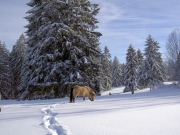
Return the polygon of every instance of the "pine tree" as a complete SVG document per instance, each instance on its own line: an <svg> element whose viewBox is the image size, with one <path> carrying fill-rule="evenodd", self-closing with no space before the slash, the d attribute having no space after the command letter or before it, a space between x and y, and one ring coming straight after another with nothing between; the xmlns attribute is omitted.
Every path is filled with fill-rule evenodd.
<svg viewBox="0 0 180 135"><path fill-rule="evenodd" d="M142 71L139 74L139 79L138 79L141 84L144 84L144 88L145 87L149 85L150 86L150 90L154 89L155 86L159 84L163 81L164 81L165 77L165 69L162 62L161 54L162 53L158 52L160 47L159 48L159 43L152 38L151 35L149 35L146 42L145 47L146 45L144 56L145 54L145 60L140 70Z"/></svg>
<svg viewBox="0 0 180 135"><path fill-rule="evenodd" d="M28 63L30 59L29 58L30 47L26 46L26 48L24 58L22 62L21 76L21 80L20 85L18 88L19 92L18 90L18 98L21 99L25 99L29 97L26 97L30 95L28 95L29 93L29 92L27 88L28 88L28 82L30 79L30 63Z"/></svg>
<svg viewBox="0 0 180 135"><path fill-rule="evenodd" d="M133 45L130 45L128 51L127 49L126 59L125 74L125 87L124 92L126 92L131 91L133 95L137 87L137 58L136 53L133 47L131 46Z"/></svg>
<svg viewBox="0 0 180 135"><path fill-rule="evenodd" d="M23 42L25 42L25 38L23 34L22 34L15 45L14 45L11 53L10 54L10 63L9 67L10 65L11 79L11 98L13 99L17 99L18 93L19 92L18 87L20 86L21 80L21 75L22 65L25 53L26 47L25 43Z"/></svg>
<svg viewBox="0 0 180 135"><path fill-rule="evenodd" d="M143 54L142 54L140 49L138 49L137 54L137 60L138 64L137 62L138 68L139 69L141 67L144 61Z"/></svg>
<svg viewBox="0 0 180 135"><path fill-rule="evenodd" d="M143 54L142 54L140 49L138 49L137 54L137 64L138 62L137 67L138 65L137 71L138 75L141 74L143 66L144 58L143 59ZM144 84L142 80L138 82L138 86L137 87L141 89L142 88L144 88Z"/></svg>
<svg viewBox="0 0 180 135"><path fill-rule="evenodd" d="M122 72L121 84L124 85L125 85L125 65L124 62L121 66Z"/></svg>
<svg viewBox="0 0 180 135"><path fill-rule="evenodd" d="M111 55L108 48L107 49L107 45L106 47L105 45L104 52L101 59L103 60L101 60L102 66L102 75L100 79L101 79L101 85L103 90L110 90L112 85L111 78L111 73L112 75L111 70L111 63L110 58L111 60Z"/></svg>
<svg viewBox="0 0 180 135"><path fill-rule="evenodd" d="M112 65L112 87L117 87L122 85L122 81L121 83L122 77L122 71L120 63L117 57L115 55Z"/></svg>
<svg viewBox="0 0 180 135"><path fill-rule="evenodd" d="M29 92L28 88L30 84L29 85L29 81L33 78L29 78L31 77L32 67L31 65L33 65L35 61L35 59L32 63L32 59L35 58L35 54L38 57L37 55L39 50L38 45L39 38L38 33L39 35L39 30L41 26L44 22L42 16L41 18L41 14L44 14L43 9L46 2L44 0L43 2L40 0L33 0L26 4L31 7L33 8L26 12L31 15L28 16L24 18L29 21L29 24L26 26L25 26L28 30L27 29L26 34L28 37L25 42L27 45L27 46L24 59L23 58L23 62L21 74L21 83L19 89L19 97L20 99L27 98ZM43 3L45 4L42 4Z"/></svg>
<svg viewBox="0 0 180 135"><path fill-rule="evenodd" d="M95 83L98 76L98 71L100 66L97 62L97 57L101 57L101 53L97 50L99 46L99 38L101 35L101 33L94 31L97 27L96 23L99 23L95 17L99 11L98 4L92 4L87 0L78 1L70 0L69 1L63 0L56 1L56 0L51 1L45 1L38 3L33 1L27 4L33 7L28 13L31 14L25 18L29 21L29 25L27 25L28 31L26 32L28 37L27 42L28 45L27 50L27 55L26 57L27 61L25 64L28 68L28 72L24 78L26 78L23 84L27 83L29 86L45 87L53 85L56 86L61 95L62 95L65 88L76 84L81 85L87 85L91 87L91 88L95 88ZM27 95L28 91L29 91L27 86L23 95Z"/></svg>
<svg viewBox="0 0 180 135"><path fill-rule="evenodd" d="M5 43L1 43L1 40L0 43L0 92L3 100L4 99L9 99L10 97L10 81L9 66L9 52L6 47Z"/></svg>

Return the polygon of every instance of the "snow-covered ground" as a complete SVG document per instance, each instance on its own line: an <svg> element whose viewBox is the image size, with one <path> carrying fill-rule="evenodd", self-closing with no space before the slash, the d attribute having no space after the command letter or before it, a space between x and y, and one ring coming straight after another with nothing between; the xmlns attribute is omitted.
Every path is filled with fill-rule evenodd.
<svg viewBox="0 0 180 135"><path fill-rule="evenodd" d="M165 85L153 91L149 91L149 89L145 89L140 91L136 91L134 95L130 93L122 93L123 87L118 88L114 88L113 90L103 93L102 96L97 96L94 102L87 100L82 102L82 98L77 98L76 103L69 103L69 98L50 100L17 101L7 100L0 101L0 107L3 109L0 113L0 135L180 135L180 88L175 85L169 83L165 83ZM110 91L112 95L108 95Z"/></svg>

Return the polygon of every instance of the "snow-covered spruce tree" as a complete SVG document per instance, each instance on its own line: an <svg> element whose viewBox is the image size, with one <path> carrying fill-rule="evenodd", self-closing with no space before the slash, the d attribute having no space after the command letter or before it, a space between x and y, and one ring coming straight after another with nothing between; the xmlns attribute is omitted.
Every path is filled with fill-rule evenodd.
<svg viewBox="0 0 180 135"><path fill-rule="evenodd" d="M125 85L125 66L124 62L121 66L122 75L121 80L121 84L124 85Z"/></svg>
<svg viewBox="0 0 180 135"><path fill-rule="evenodd" d="M137 61L138 69L141 67L144 61L143 54L142 54L140 49L138 49L137 54Z"/></svg>
<svg viewBox="0 0 180 135"><path fill-rule="evenodd" d="M140 70L142 72L139 72L139 77L138 79L141 84L144 84L144 88L145 87L149 86L151 91L154 87L162 82L166 78L165 75L165 69L162 62L161 53L159 51L159 43L152 38L151 35L149 35L146 42L145 47L146 45L144 56L145 54L145 59L143 64Z"/></svg>
<svg viewBox="0 0 180 135"><path fill-rule="evenodd" d="M13 48L10 54L10 62L9 64L11 76L11 98L13 99L17 99L18 93L19 92L18 88L21 82L21 75L22 65L25 53L26 48L25 41L25 35L24 37L23 33L17 41L15 45L13 45Z"/></svg>
<svg viewBox="0 0 180 135"><path fill-rule="evenodd" d="M1 43L1 40L0 42L0 92L2 97L0 98L3 99L9 99L10 97L10 80L9 65L9 52L6 47L5 43Z"/></svg>
<svg viewBox="0 0 180 135"><path fill-rule="evenodd" d="M26 26L25 27L29 29L26 32L26 33L28 37L25 42L26 42L27 46L24 59L23 60L21 75L21 83L19 89L19 98L22 99L28 98L29 95L28 95L30 91L29 92L28 88L30 84L29 81L33 78L30 78L32 70L32 66L30 66L36 62L31 60L36 57L37 58L38 53L39 49L38 42L38 31L41 26L43 23L41 15L41 14L45 13L43 11L43 4L41 4L41 0L31 0L27 5L32 7L33 8L26 12L31 15L28 16L24 18L29 21L29 24Z"/></svg>
<svg viewBox="0 0 180 135"><path fill-rule="evenodd" d="M122 71L120 63L117 57L115 55L112 65L112 87L117 87L122 85L122 81L121 83L122 77Z"/></svg>
<svg viewBox="0 0 180 135"><path fill-rule="evenodd" d="M143 54L142 54L140 49L138 49L137 54L137 64L138 62L137 66L138 64L137 71L138 75L142 72L143 64L144 61ZM140 89L144 87L144 85L143 81L139 81L138 84L138 88L140 88Z"/></svg>
<svg viewBox="0 0 180 135"><path fill-rule="evenodd" d="M99 90L98 93L95 94L99 94L103 91L104 91L102 80L104 73L102 62L103 54L101 49L99 45L97 48L98 52L102 53L101 54L101 56L100 57L96 57L96 60L94 60L98 63L100 63L97 74L97 77L95 79L95 85L94 89Z"/></svg>
<svg viewBox="0 0 180 135"><path fill-rule="evenodd" d="M25 79L27 83L27 86L31 86L44 87L53 85L57 87L57 92L58 90L62 94L64 88L77 84L82 85L87 85L91 87L91 88L95 88L95 83L97 76L99 65L96 61L98 56L101 56L101 54L97 49L99 46L99 38L102 34L94 31L96 30L98 21L95 17L99 11L98 4L92 4L87 0L78 1L70 0L69 1L65 0L52 0L50 1L42 0L38 2L34 0L27 4L33 7L28 12L30 15L25 18L29 21L29 25L25 26L29 29L26 31L28 37L27 42L27 54L26 59L29 61L25 64L28 68L28 70ZM27 95L29 92L27 87L25 91L23 95Z"/></svg>
<svg viewBox="0 0 180 135"><path fill-rule="evenodd" d="M111 60L111 55L108 48L106 47L108 46L105 46L103 56L102 54L101 60L102 58L101 64L102 62L102 74L100 79L101 81L101 85L103 90L110 90L112 85L111 78L112 73L111 72L111 63L110 58Z"/></svg>
<svg viewBox="0 0 180 135"><path fill-rule="evenodd" d="M126 92L131 91L133 95L137 87L137 58L135 49L131 46L133 45L130 45L127 51L126 58L125 74L125 87L124 92Z"/></svg>

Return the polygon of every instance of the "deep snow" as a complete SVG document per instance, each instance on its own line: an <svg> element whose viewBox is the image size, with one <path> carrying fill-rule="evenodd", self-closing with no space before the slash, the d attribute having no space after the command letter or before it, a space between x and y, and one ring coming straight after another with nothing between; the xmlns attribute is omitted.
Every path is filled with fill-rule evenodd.
<svg viewBox="0 0 180 135"><path fill-rule="evenodd" d="M134 95L130 93L122 93L123 87L117 88L107 92L102 93L102 96L97 96L95 101L93 103L87 99L83 102L82 98L78 98L75 103L70 103L68 98L61 99L47 100L20 101L4 100L0 101L0 107L3 109L0 113L0 135L180 135L180 118L179 114L180 110L180 88L170 83L165 83L165 85L153 91L149 91L149 89L139 90L141 91L136 91ZM112 95L108 95L110 91Z"/></svg>

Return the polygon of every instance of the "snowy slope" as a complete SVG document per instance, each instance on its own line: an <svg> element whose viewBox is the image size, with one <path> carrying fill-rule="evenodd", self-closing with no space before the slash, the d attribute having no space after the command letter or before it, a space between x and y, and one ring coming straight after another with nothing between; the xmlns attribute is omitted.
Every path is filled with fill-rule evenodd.
<svg viewBox="0 0 180 135"><path fill-rule="evenodd" d="M102 96L98 96L94 102L89 101L88 99L83 103L82 98L78 98L75 103L70 103L68 98L52 100L21 101L0 101L0 105L2 109L2 112L0 112L0 135L43 135L47 134L58 135L127 135L180 135L180 119L179 115L180 109L180 88L172 84L166 83L167 85L150 92L148 88L140 91L136 91L134 95L130 93L122 93L123 87L115 88L110 91L113 95L109 95L109 91L102 94Z"/></svg>

